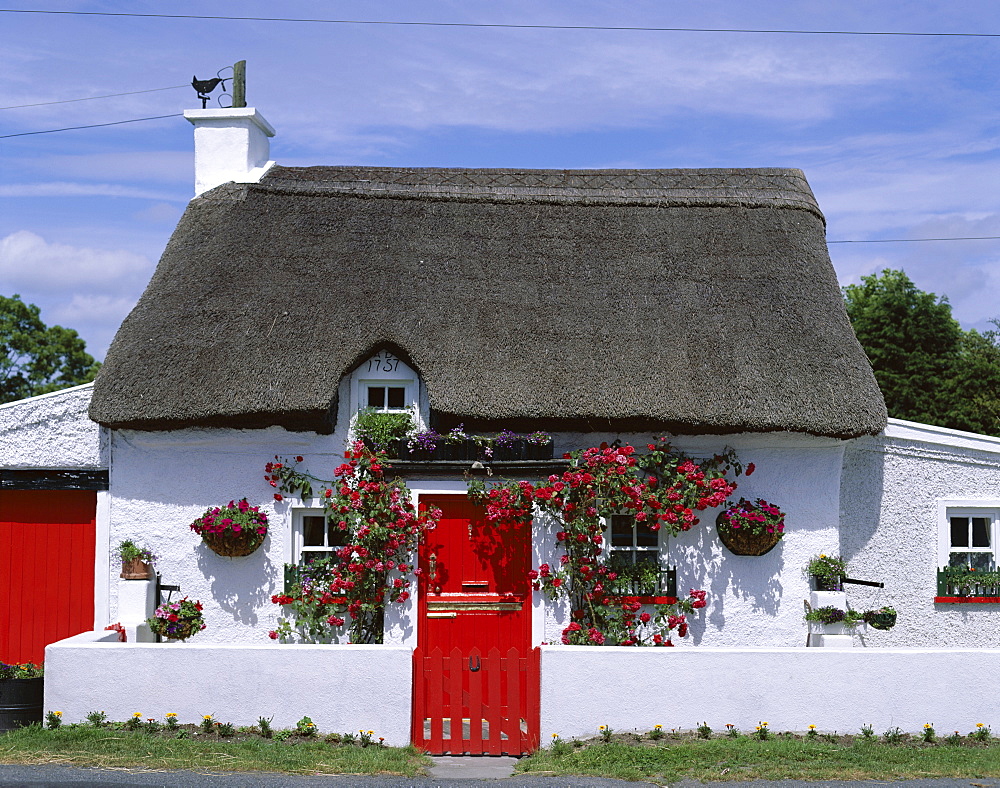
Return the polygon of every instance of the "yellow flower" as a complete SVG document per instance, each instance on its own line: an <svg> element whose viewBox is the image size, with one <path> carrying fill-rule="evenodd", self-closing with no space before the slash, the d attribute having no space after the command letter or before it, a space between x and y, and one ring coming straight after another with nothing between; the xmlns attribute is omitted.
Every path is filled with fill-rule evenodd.
<svg viewBox="0 0 1000 788"><path fill-rule="evenodd" d="M178 715L175 713L166 713L165 717L166 716L168 718L176 718Z"/></svg>
<svg viewBox="0 0 1000 788"><path fill-rule="evenodd" d="M368 735L373 735L374 733L374 731L373 730L369 730L368 732L367 730Z"/></svg>
<svg viewBox="0 0 1000 788"><path fill-rule="evenodd" d="M662 730L662 726L658 724L654 726L655 731L656 730Z"/></svg>
<svg viewBox="0 0 1000 788"><path fill-rule="evenodd" d="M977 728L981 728L985 726L984 725L983 723L977 723L976 726Z"/></svg>
<svg viewBox="0 0 1000 788"><path fill-rule="evenodd" d="M816 729L816 725L812 724L811 724L808 726L809 730L814 730Z"/></svg>
<svg viewBox="0 0 1000 788"><path fill-rule="evenodd" d="M203 715L203 719L207 720L211 720L212 719L212 715L210 714L206 715Z"/></svg>
<svg viewBox="0 0 1000 788"><path fill-rule="evenodd" d="M925 723L923 727L925 728L923 729L928 729L932 727L932 724L929 723Z"/></svg>
<svg viewBox="0 0 1000 788"><path fill-rule="evenodd" d="M553 733L552 736L553 739L557 739L559 738L559 734L557 733Z"/></svg>
<svg viewBox="0 0 1000 788"><path fill-rule="evenodd" d="M760 731L762 726L759 725L755 727L755 730Z"/></svg>
<svg viewBox="0 0 1000 788"><path fill-rule="evenodd" d="M136 712L131 715L135 718L140 718L142 717L142 713L138 712Z"/></svg>
<svg viewBox="0 0 1000 788"><path fill-rule="evenodd" d="M52 713L57 717L59 717L63 716L63 712L59 711L56 711Z"/></svg>

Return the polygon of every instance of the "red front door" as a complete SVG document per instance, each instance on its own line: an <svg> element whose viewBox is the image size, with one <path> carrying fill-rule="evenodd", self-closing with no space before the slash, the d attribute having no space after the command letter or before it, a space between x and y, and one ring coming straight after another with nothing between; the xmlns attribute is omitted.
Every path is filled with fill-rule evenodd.
<svg viewBox="0 0 1000 788"><path fill-rule="evenodd" d="M538 652L531 649L531 592L529 576L531 524L503 528L487 522L482 509L473 505L465 495L425 495L419 501L441 509L444 515L435 530L429 532L419 550L420 578L418 609L418 647L414 655L414 697L413 742L433 753L458 753L522 754L538 747Z"/></svg>
<svg viewBox="0 0 1000 788"><path fill-rule="evenodd" d="M96 493L91 491L28 491L2 490L0 494L0 660L7 662L42 662L46 644L92 629L94 624L94 577Z"/></svg>
<svg viewBox="0 0 1000 788"><path fill-rule="evenodd" d="M473 505L465 495L421 495L421 502L441 509L444 514L436 529L428 533L420 551L421 581L420 586L418 643L426 650L436 647L449 652L456 646L463 649L477 647L484 652L494 647L506 650L512 647L525 650L530 646L531 597L528 576L530 556L530 525L502 528L489 523L482 508Z"/></svg>

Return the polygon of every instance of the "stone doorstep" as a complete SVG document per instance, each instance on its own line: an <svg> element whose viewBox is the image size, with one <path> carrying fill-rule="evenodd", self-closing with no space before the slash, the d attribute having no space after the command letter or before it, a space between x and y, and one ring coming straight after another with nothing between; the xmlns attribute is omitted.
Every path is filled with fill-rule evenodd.
<svg viewBox="0 0 1000 788"><path fill-rule="evenodd" d="M510 756L431 756L432 765L429 771L430 776L438 779L455 778L478 779L493 779L509 777L513 775L518 758Z"/></svg>

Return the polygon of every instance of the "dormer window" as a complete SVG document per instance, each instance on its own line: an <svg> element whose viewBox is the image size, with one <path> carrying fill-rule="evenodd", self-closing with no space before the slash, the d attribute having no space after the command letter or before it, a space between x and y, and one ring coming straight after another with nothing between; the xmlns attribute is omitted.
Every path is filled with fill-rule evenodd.
<svg viewBox="0 0 1000 788"><path fill-rule="evenodd" d="M350 415L352 426L359 413L410 414L415 428L421 428L426 417L423 411L420 377L412 367L388 350L381 350L360 363L349 376L350 396Z"/></svg>

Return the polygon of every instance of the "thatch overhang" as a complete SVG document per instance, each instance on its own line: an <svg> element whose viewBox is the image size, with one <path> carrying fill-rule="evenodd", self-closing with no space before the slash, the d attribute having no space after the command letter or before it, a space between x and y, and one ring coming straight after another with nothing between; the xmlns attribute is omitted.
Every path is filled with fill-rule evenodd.
<svg viewBox="0 0 1000 788"><path fill-rule="evenodd" d="M845 438L877 433L886 425L886 409L867 359L853 334L826 247L824 219L801 171L786 169L528 171L351 167L273 168L260 184L224 185L190 202L143 297L122 324L95 385L90 416L108 427L153 430L206 426L332 431L339 380L375 350L386 346L404 354L425 381L432 411L443 422L605 429L661 429L679 433L790 431Z"/></svg>

